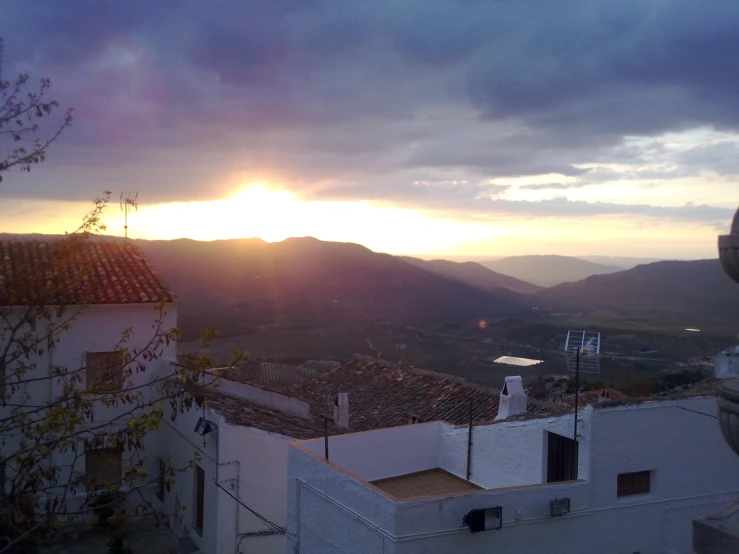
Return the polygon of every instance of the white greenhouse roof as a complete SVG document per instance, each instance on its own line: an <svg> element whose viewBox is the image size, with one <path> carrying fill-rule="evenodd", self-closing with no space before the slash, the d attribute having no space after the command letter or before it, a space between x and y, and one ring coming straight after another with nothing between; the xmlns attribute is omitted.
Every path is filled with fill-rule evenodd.
<svg viewBox="0 0 739 554"><path fill-rule="evenodd" d="M493 361L496 363L500 363L504 364L524 367L528 366L532 366L543 362L543 360L539 360L524 358L508 356L503 356Z"/></svg>

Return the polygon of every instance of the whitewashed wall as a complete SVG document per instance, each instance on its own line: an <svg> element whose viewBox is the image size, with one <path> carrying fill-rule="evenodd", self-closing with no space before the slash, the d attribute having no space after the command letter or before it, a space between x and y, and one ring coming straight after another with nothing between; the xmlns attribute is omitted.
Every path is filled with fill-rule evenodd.
<svg viewBox="0 0 739 554"><path fill-rule="evenodd" d="M43 402L52 398L53 386L48 380L25 383L22 388L16 389L9 401L14 404L28 403L27 396L34 401L39 400ZM39 345L45 350L41 355L36 354L18 361L28 366L36 364L37 370L32 373L28 373L22 377L23 380L47 376L53 359L49 353L48 343ZM26 308L2 308L9 323L1 322L2 331L0 331L0 348L5 349L12 340L12 332L5 330L6 328L17 325L21 320L25 320ZM39 338L48 333L48 329L51 323L47 321L41 321L34 330L27 325L22 325L14 336L20 336L24 333L32 333ZM11 393L10 386L13 380L14 367L18 363L12 363L5 376L9 380L7 394ZM0 415L7 417L11 411L0 405Z"/></svg>
<svg viewBox="0 0 739 554"><path fill-rule="evenodd" d="M62 332L59 341L52 350L48 350L36 360L38 364L34 377L46 377L52 364L74 370L83 366L85 352L111 351L120 340L123 332L128 327L133 331L125 346L130 349L143 348L154 336L153 325L159 313L152 304L127 305L102 305L88 306L77 313L75 307L68 308L67 316L78 313L76 319L70 323L69 329ZM146 371L132 375L130 382L137 386L153 380L160 370L176 359L176 344L172 342L162 348L159 359L145 362ZM41 404L56 397L61 392L61 385L55 380L45 379L32 384L25 390L30 396L30 403ZM111 420L131 407L124 407L119 410L99 406L95 411L95 421L89 425L94 426ZM158 443L154 437L147 437L144 450L135 456L144 459L144 469L155 475L156 465L149 453L150 447ZM176 305L169 305L162 326L163 333L176 327L177 315ZM67 469L67 475L60 475L60 483L67 481L72 459L72 453L62 453L55 457L56 464ZM73 510L85 495L82 491L70 496L69 508ZM74 470L84 472L84 455L75 464ZM8 449L12 448L15 437L4 437ZM124 453L124 461L131 458L132 453ZM25 391L18 391L17 396L22 395Z"/></svg>
<svg viewBox="0 0 739 554"><path fill-rule="evenodd" d="M573 438L574 428L574 415L564 417L541 419L518 422L507 422L474 427L472 433L471 466L471 481L487 489L545 483L547 470L546 457L548 431ZM468 428L456 428L443 433L440 444L439 467L466 479L466 470L468 443ZM588 479L590 460L590 419L593 408L589 407L578 414L579 466L579 479Z"/></svg>
<svg viewBox="0 0 739 554"><path fill-rule="evenodd" d="M216 422L218 429L205 437L205 443L194 431L198 417L202 417L202 410L194 409L179 415L175 421L165 424L162 435L161 456L181 465L196 455L201 459L197 464L205 470L205 515L202 537L194 529L194 476L192 470L177 474L170 492L166 494L164 506L168 514L174 514L176 502L184 504L184 509L179 511L175 531L182 536L190 536L203 552L263 554L283 553L285 549L285 538L282 534L267 536L244 536L248 533L264 531L269 528L244 507L242 503L279 526L286 526L287 468L287 449L293 439L253 428L230 425L216 413L206 410L206 419Z"/></svg>
<svg viewBox="0 0 739 554"><path fill-rule="evenodd" d="M319 456L292 446L289 455L289 478L288 518L291 541L287 552L304 554L361 553L393 554L514 552L518 554L634 554L691 554L691 519L710 514L732 502L739 496L739 460L725 444L715 419L676 406L715 416L715 399L695 399L676 402L649 403L641 406L594 410L583 434L589 435L590 449L588 481L487 491L441 499L394 503L341 470L323 462ZM503 506L504 529L473 534L461 528L463 515L473 508ZM652 493L617 499L616 482L618 473L651 469L655 473ZM551 422L535 422L530 427L503 423L490 427L491 445L495 445L493 432L504 436L504 427L535 435ZM558 518L549 517L549 500L564 496L572 498L572 514ZM541 463L540 450L531 456Z"/></svg>
<svg viewBox="0 0 739 554"><path fill-rule="evenodd" d="M131 328L133 332L125 344L128 349L143 348L151 341L155 333L152 327L159 313L153 304L137 304L135 305L117 305L89 306L84 309L68 330L63 333L59 342L51 353L52 364L74 369L84 366L84 352L111 351L121 339L122 334L126 328ZM176 346L174 342L163 347L159 359L145 362L146 372L134 373L124 387L141 385L155 379L161 369L168 367L170 362L176 360ZM118 409L99 406L95 411L95 420L97 424L110 420L129 410L131 406L123 406ZM162 333L176 327L177 319L176 305L169 305L162 327ZM147 448L135 455L145 460L145 469L153 475L157 472L156 464ZM60 393L60 384L53 383L52 397ZM152 436L144 445L151 445L157 442ZM78 469L84 472L84 456ZM64 465L65 458L62 454L58 463ZM124 453L124 460L131 457L131 453Z"/></svg>
<svg viewBox="0 0 739 554"><path fill-rule="evenodd" d="M227 464L229 474L235 476L234 470L238 470L238 488L239 496L245 504L272 522L284 528L286 524L287 498L287 454L292 438L248 427L227 426L221 446L220 459L222 464ZM268 530L266 525L232 499L226 499L227 505L235 510L233 518L227 518L226 522L235 521L238 513L238 525L232 533L240 533L239 552L251 554L282 554L285 549L285 536L281 534L268 536L243 536L243 534Z"/></svg>
<svg viewBox="0 0 739 554"><path fill-rule="evenodd" d="M363 479L370 481L439 467L439 460L441 435L443 431L452 432L453 426L440 422L424 423L329 437L329 457L330 461ZM325 452L323 437L300 443L306 448L323 457Z"/></svg>
<svg viewBox="0 0 739 554"><path fill-rule="evenodd" d="M222 418L209 410L205 411L206 419L215 423L218 427L203 438L194 431L198 418L203 415L202 410L194 406L191 410L178 414L173 422L167 416L158 435L160 444L155 457L164 459L174 468L181 468L197 458L197 464L205 471L204 502L205 509L202 536L195 529L195 474L193 468L177 472L174 476L170 491L165 493L164 502L155 501L155 505L171 518L175 533L179 536L189 536L203 552L234 552L234 536L230 534L221 536L219 528L222 492L215 486L217 466L217 445L224 426ZM220 541L228 541L224 550L217 550Z"/></svg>
<svg viewBox="0 0 739 554"><path fill-rule="evenodd" d="M440 468L466 479L468 440L468 429L454 426L441 422L425 423L329 437L329 457L331 461L349 472L368 481L436 468ZM546 483L546 434L550 432L572 437L574 429L574 416L560 418L537 419L528 421L500 423L473 427L471 481L487 489ZM579 423L578 432L580 444L579 475L581 479L587 479L590 461L589 452L590 418L593 409L589 407L578 415ZM300 442L302 447L324 457L324 438Z"/></svg>
<svg viewBox="0 0 739 554"><path fill-rule="evenodd" d="M38 364L34 377L47 377L52 366L60 366L72 371L84 367L85 352L99 352L112 351L121 340L123 331L128 328L132 329L132 334L125 343L125 347L132 351L137 348L144 348L156 334L152 327L160 313L153 304L133 304L129 305L95 305L82 308L68 307L64 315L53 323L57 325L65 320L73 314L77 314L76 318L69 323L69 328L61 333L53 349L47 349L42 355L31 360ZM159 360L144 361L145 372L133 374L129 380L134 384L143 384L152 379L165 361L176 361L176 345L173 340L169 345L162 345ZM33 400L48 401L60 394L62 385L56 380L45 379L28 385L27 391ZM160 332L166 332L177 326L177 305L171 305L167 307ZM36 334L43 334L43 329L39 328ZM44 325L49 322L40 322Z"/></svg>
<svg viewBox="0 0 739 554"><path fill-rule="evenodd" d="M390 499L351 477L332 463L325 463L318 455L291 445L288 456L288 497L287 501L288 541L286 552L290 554L299 553L345 554L352 552L367 554L391 552L385 549L390 543L378 530L393 533L395 528L395 517L394 504Z"/></svg>

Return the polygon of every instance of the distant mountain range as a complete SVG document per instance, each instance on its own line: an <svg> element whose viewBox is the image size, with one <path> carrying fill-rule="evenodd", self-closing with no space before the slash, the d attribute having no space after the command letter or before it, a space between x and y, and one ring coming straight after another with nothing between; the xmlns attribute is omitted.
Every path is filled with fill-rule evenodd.
<svg viewBox="0 0 739 554"><path fill-rule="evenodd" d="M665 258L642 257L616 256L597 255L576 255L572 256L562 256L593 262L597 264L615 266L624 269L629 269L635 266L660 261L665 261ZM458 262L463 262L472 261L481 264L487 262L500 260L512 256L450 255L424 255L420 257L426 260L441 259ZM535 253L530 256L537 256ZM522 257L527 255L518 255Z"/></svg>
<svg viewBox="0 0 739 554"><path fill-rule="evenodd" d="M445 260L424 260L412 257L399 257L403 260L423 270L461 282L482 290L493 292L501 286L511 290L525 294L540 290L542 287L533 284L492 270L476 262L456 262Z"/></svg>
<svg viewBox="0 0 739 554"><path fill-rule="evenodd" d="M425 270L401 258L373 252L358 244L326 242L307 237L269 243L256 239L239 239L205 242L184 239L169 241L135 241L155 269L174 290L185 313L192 313L226 309L242 312L241 318L258 325L309 326L315 327L385 321L409 324L450 321L462 321L474 318L530 313L530 301L509 289L488 282L484 289L434 271ZM515 282L503 275L501 280Z"/></svg>
<svg viewBox="0 0 739 554"><path fill-rule="evenodd" d="M628 315L638 316L668 314L685 316L685 320L689 321L691 317L725 321L734 321L739 310L739 291L737 285L726 276L717 259L691 261L664 261L643 265L621 272L604 275L594 275L578 282L561 284L535 293L531 297L542 305L550 305L555 308L586 313L598 310L609 310ZM732 333L738 329L732 326L728 331Z"/></svg>
<svg viewBox="0 0 739 554"><path fill-rule="evenodd" d="M275 326L286 329L356 326L384 322L413 325L465 322L476 319L562 312L575 315L604 311L648 320L660 316L677 316L680 320L705 319L724 325L733 333L731 325L739 311L739 289L722 271L718 260L663 261L640 265L627 270L563 256L519 256L482 264L419 259L376 253L358 244L326 242L307 237L270 243L257 239L239 239L205 242L184 239L168 241L133 240L178 297L181 320L199 328ZM572 280L542 290L538 283ZM20 237L0 233L0 238L7 239ZM36 234L30 238L52 238ZM103 240L122 240L105 236Z"/></svg>
<svg viewBox="0 0 739 554"><path fill-rule="evenodd" d="M603 265L619 267L623 269L630 269L638 265L648 264L660 261L666 261L662 258L645 258L635 257L615 256L591 255L589 256L575 256L576 258Z"/></svg>
<svg viewBox="0 0 739 554"><path fill-rule="evenodd" d="M481 264L490 270L544 287L550 287L561 283L579 281L592 275L613 273L623 271L622 267L600 264L574 257L553 255L528 255L509 257L485 262Z"/></svg>

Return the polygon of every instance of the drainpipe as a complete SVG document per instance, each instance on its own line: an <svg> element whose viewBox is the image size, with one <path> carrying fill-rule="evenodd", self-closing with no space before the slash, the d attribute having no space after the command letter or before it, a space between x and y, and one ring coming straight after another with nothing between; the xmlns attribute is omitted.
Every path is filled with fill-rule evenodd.
<svg viewBox="0 0 739 554"><path fill-rule="evenodd" d="M470 481L471 473L471 458L472 440L473 418L473 400L470 399L469 423L468 430L468 437L467 460L466 477L467 481Z"/></svg>
<svg viewBox="0 0 739 554"><path fill-rule="evenodd" d="M53 370L53 342L50 336L47 340L48 367L49 373L49 397L48 399L50 403L54 401L54 380L51 375Z"/></svg>

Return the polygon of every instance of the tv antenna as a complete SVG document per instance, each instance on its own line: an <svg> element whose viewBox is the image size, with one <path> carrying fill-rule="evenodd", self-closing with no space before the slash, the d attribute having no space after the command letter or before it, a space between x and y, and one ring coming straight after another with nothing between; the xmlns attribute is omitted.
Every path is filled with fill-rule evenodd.
<svg viewBox="0 0 739 554"><path fill-rule="evenodd" d="M129 239L128 238L128 214L131 209L137 212L138 208L137 198L138 196L138 192L134 192L133 194L129 191L125 197L123 192L121 192L120 199L120 205L121 209L124 213L124 230L125 240Z"/></svg>
<svg viewBox="0 0 739 554"><path fill-rule="evenodd" d="M600 358L601 336L599 332L570 330L568 332L564 350L569 371L574 371L576 376L575 391L575 403L574 440L577 441L577 430L578 422L577 417L579 397L579 380L580 372L593 373L600 373Z"/></svg>

